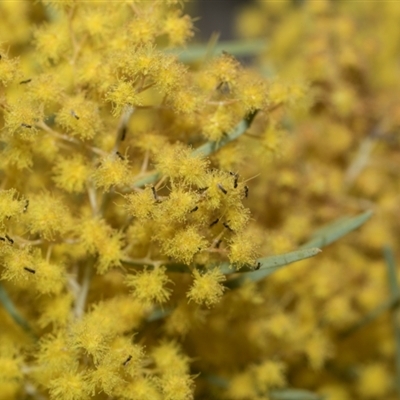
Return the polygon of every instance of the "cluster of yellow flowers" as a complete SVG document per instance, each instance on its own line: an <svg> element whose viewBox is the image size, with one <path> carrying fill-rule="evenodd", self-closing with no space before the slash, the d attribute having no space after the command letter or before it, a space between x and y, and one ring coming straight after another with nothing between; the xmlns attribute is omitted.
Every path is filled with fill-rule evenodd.
<svg viewBox="0 0 400 400"><path fill-rule="evenodd" d="M393 352L395 344L389 320L352 333L358 322L372 309L389 298L382 246L392 244L397 232L394 213L398 211L395 176L397 111L395 95L399 88L397 54L400 8L394 4L309 2L294 8L290 1L260 2L244 10L237 23L241 34L248 37L268 37L267 53L261 54L254 68L242 66L231 53L220 52L213 57L211 43L203 57L181 62L194 31L192 18L185 14L181 0L168 0L91 2L76 0L1 3L0 87L0 400L27 398L71 400L85 399L188 400L195 398L245 400L316 399L325 394L336 400L394 398ZM343 235L326 228L300 250L295 251L318 227L338 218L372 209L376 215L360 232L316 256L262 279L283 265L318 254L319 249ZM369 19L377 39L371 42L371 27L362 25Z"/></svg>
<svg viewBox="0 0 400 400"><path fill-rule="evenodd" d="M95 397L101 399L192 399L196 391L212 391L208 376L228 373L226 339L218 337L230 323L229 310L234 302L240 314L255 300L262 302L255 286L247 286L212 315L210 309L221 302L232 272L260 268L259 256L271 250L260 223L250 219L249 198L254 197L246 180L252 170L245 167L257 156L258 141L244 134L254 120L253 135L267 143L265 126L278 124L281 115L273 116L273 110L291 104L290 88L279 89L279 81L269 81L256 71L244 67L227 52L185 66L173 50L184 45L193 35L192 21L178 1L116 1L109 4L71 0L32 2L1 2L2 21L0 51L1 178L0 199L0 400L24 398L75 400ZM252 368L262 393L284 384L282 361L267 360ZM217 362L216 370L208 369L209 357ZM220 327L213 333L215 321ZM223 271L224 262L231 266Z"/></svg>

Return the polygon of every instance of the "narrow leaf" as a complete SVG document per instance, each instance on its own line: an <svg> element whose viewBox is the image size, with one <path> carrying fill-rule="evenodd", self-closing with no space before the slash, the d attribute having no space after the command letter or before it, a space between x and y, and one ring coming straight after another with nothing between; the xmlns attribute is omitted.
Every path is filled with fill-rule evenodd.
<svg viewBox="0 0 400 400"><path fill-rule="evenodd" d="M27 321L23 318L17 310L9 296L7 292L1 283L0 284L0 302L8 313L16 323L20 326L27 332L32 334L33 332Z"/></svg>
<svg viewBox="0 0 400 400"><path fill-rule="evenodd" d="M217 56L221 54L225 51L234 56L240 57L243 56L250 56L258 54L266 49L267 45L265 40L254 40L250 41L246 40L244 41L230 41L220 42L213 46L212 49L211 56ZM180 49L174 49L166 52L177 55L180 61L184 63L188 63L203 60L210 51L210 46L207 44L199 44L197 45L192 45L183 51Z"/></svg>
<svg viewBox="0 0 400 400"><path fill-rule="evenodd" d="M157 308L156 308L147 316L146 320L147 322L151 322L156 321L162 319L166 317L172 313L173 309L170 308L164 309L160 307Z"/></svg>
<svg viewBox="0 0 400 400"><path fill-rule="evenodd" d="M398 308L400 304L400 295L396 295L390 299L385 301L365 316L359 321L351 327L343 332L339 335L344 339L350 336L357 331L362 328L373 322L385 312L389 310L393 310Z"/></svg>
<svg viewBox="0 0 400 400"><path fill-rule="evenodd" d="M156 172L151 173L141 178L132 185L135 187L143 187L148 184L151 184L155 182L161 178L161 177L160 173L156 171Z"/></svg>
<svg viewBox="0 0 400 400"><path fill-rule="evenodd" d="M234 279L227 281L225 285L231 289L239 287L247 281L258 281L277 271L281 268L289 264L308 258L312 257L321 252L321 250L317 248L310 248L308 249L303 249L286 254L262 258L256 261L261 264L260 269L246 273ZM228 273L227 267L229 267L226 262L222 267L224 273ZM229 273L237 272L233 270L229 270ZM242 272L248 271L247 269ZM241 273L239 269L238 273Z"/></svg>
<svg viewBox="0 0 400 400"><path fill-rule="evenodd" d="M215 152L226 145L239 137L247 131L254 119L258 111L254 111L245 117L236 127L232 132L224 137L218 142L210 141L201 146L192 152L193 157L200 156L208 156Z"/></svg>
<svg viewBox="0 0 400 400"><path fill-rule="evenodd" d="M284 389L280 390L275 390L270 392L270 398L273 400L322 400L323 396L318 395L309 391L300 389Z"/></svg>
<svg viewBox="0 0 400 400"><path fill-rule="evenodd" d="M343 236L359 227L371 217L372 211L368 211L355 217L342 218L316 231L311 240L301 246L299 250L294 252L279 256L269 257L257 260L261 265L259 270L249 272L249 269L243 269L243 272L248 272L243 276L241 276L226 282L226 286L232 289L239 287L249 280L254 281L259 281L284 266L302 259L314 256L321 251L319 248L329 245ZM223 273L236 272L229 270L229 265L223 264ZM310 250L310 253L301 253L305 250Z"/></svg>
<svg viewBox="0 0 400 400"><path fill-rule="evenodd" d="M321 248L326 246L334 242L364 224L372 215L372 211L367 211L355 217L342 218L316 231L311 240L301 246L300 248L304 248L317 247Z"/></svg>
<svg viewBox="0 0 400 400"><path fill-rule="evenodd" d="M272 400L323 400L323 397L306 390L300 389L291 389L287 389L273 390L268 393ZM226 390L229 386L229 381L225 378L216 375L204 373L200 373L200 376L207 380L211 384L215 386Z"/></svg>
<svg viewBox="0 0 400 400"><path fill-rule="evenodd" d="M383 250L387 268L388 282L391 294L392 299L398 298L400 295L400 288L398 283L396 266L394 252L389 246L385 246ZM398 310L396 309L392 311L392 321L395 339L396 349L396 385L398 394L400 395L400 325L398 319Z"/></svg>

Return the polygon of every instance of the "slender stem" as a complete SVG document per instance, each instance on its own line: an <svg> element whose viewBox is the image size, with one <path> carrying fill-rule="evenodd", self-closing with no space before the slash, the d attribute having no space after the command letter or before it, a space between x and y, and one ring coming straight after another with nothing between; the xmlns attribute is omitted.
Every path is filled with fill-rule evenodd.
<svg viewBox="0 0 400 400"><path fill-rule="evenodd" d="M149 159L149 150L146 150L143 162L141 167L140 174L144 174L146 171L148 167Z"/></svg>
<svg viewBox="0 0 400 400"><path fill-rule="evenodd" d="M166 181L167 177L166 176L162 177L159 181L155 186L155 190L159 190L162 184ZM159 197L160 199L163 197Z"/></svg>
<svg viewBox="0 0 400 400"><path fill-rule="evenodd" d="M50 127L43 121L41 121L36 124L36 126L49 133L55 137L64 141L66 141L77 145L78 146L82 147L82 146L96 154L100 155L101 156L108 156L108 153L96 147L92 146L90 146L77 139L64 134L58 132L54 130Z"/></svg>
<svg viewBox="0 0 400 400"><path fill-rule="evenodd" d="M0 190L4 190L8 182L9 178L7 175L3 180L0 187Z"/></svg>
<svg viewBox="0 0 400 400"><path fill-rule="evenodd" d="M47 249L46 256L46 262L49 262L51 255L53 247L53 244L49 244Z"/></svg>
<svg viewBox="0 0 400 400"><path fill-rule="evenodd" d="M97 201L96 194L95 190L93 186L89 184L87 188L88 192L89 201L92 209L92 213L94 216L97 215L98 211L98 205Z"/></svg>
<svg viewBox="0 0 400 400"><path fill-rule="evenodd" d="M36 387L31 383L30 382L26 382L25 385L25 390L26 394L32 397L37 400L46 400L46 397L45 397L37 391Z"/></svg>
<svg viewBox="0 0 400 400"><path fill-rule="evenodd" d="M232 100L219 101L215 101L209 100L205 102L206 104L211 105L216 105L220 106L234 104L238 102L240 100L234 99L230 99Z"/></svg>
<svg viewBox="0 0 400 400"><path fill-rule="evenodd" d="M76 318L79 319L83 317L87 297L91 281L92 275L92 270L93 270L90 259L85 266L83 280L81 285L80 290L75 303L74 313Z"/></svg>
<svg viewBox="0 0 400 400"><path fill-rule="evenodd" d="M119 146L125 133L131 116L135 110L135 108L131 106L126 106L124 111L121 116L117 127L116 138L114 146L112 152L114 153L119 150Z"/></svg>
<svg viewBox="0 0 400 400"><path fill-rule="evenodd" d="M33 245L31 246L37 245L41 245L45 242L41 239L35 240L29 240L18 236L12 235L13 240L17 243L21 245Z"/></svg>
<svg viewBox="0 0 400 400"><path fill-rule="evenodd" d="M120 261L126 264L131 265L135 265L140 266L147 265L157 267L161 265L169 263L167 262L169 261L157 260L153 260L148 257L141 258L137 259L126 257L128 258L121 259Z"/></svg>
<svg viewBox="0 0 400 400"><path fill-rule="evenodd" d="M68 15L68 28L71 44L72 47L75 54L77 47L78 47L77 42L72 26L72 21L74 16L75 10L75 5L73 8L72 6Z"/></svg>

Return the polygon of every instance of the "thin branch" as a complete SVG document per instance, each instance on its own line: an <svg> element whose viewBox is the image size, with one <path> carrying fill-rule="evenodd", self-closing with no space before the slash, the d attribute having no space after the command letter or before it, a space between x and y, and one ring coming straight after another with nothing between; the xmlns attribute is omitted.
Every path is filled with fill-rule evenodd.
<svg viewBox="0 0 400 400"><path fill-rule="evenodd" d="M49 262L51 255L53 247L53 244L49 244L48 249L47 247L46 258L46 262Z"/></svg>
<svg viewBox="0 0 400 400"><path fill-rule="evenodd" d="M1 283L0 284L0 302L3 306L7 312L18 325L22 327L25 331L31 334L36 337L36 336L33 331L28 322L23 318L14 305L7 292Z"/></svg>
<svg viewBox="0 0 400 400"><path fill-rule="evenodd" d="M42 239L32 240L25 239L21 237L13 235L12 236L13 239L17 244L22 245L30 245L34 246L37 245L41 245L45 242Z"/></svg>
<svg viewBox="0 0 400 400"><path fill-rule="evenodd" d="M149 150L146 150L143 162L141 167L140 174L144 174L147 170L149 162Z"/></svg>
<svg viewBox="0 0 400 400"><path fill-rule="evenodd" d="M128 126L129 120L135 109L134 107L130 106L126 106L124 111L122 114L117 128L116 137L115 143L112 152L114 153L119 150L119 146L126 131Z"/></svg>
<svg viewBox="0 0 400 400"><path fill-rule="evenodd" d="M96 147L92 146L90 146L77 139L64 134L58 132L54 130L50 127L43 121L39 121L41 122L36 123L36 126L47 132L55 137L64 141L66 141L72 143L81 147L84 147L92 152L101 156L108 156L108 153Z"/></svg>
<svg viewBox="0 0 400 400"><path fill-rule="evenodd" d="M137 259L126 257L126 258L119 260L122 262L129 265L140 266L146 265L150 266L157 267L161 265L168 264L168 261L160 260L153 260L148 257L145 257Z"/></svg>
<svg viewBox="0 0 400 400"><path fill-rule="evenodd" d="M90 285L92 276L92 270L93 270L90 259L88 260L84 270L84 274L82 282L79 293L76 299L74 311L75 316L78 320L83 316Z"/></svg>
<svg viewBox="0 0 400 400"><path fill-rule="evenodd" d="M98 205L97 201L96 194L94 187L89 184L88 183L88 188L87 186L89 200L91 207L93 216L96 216L98 213Z"/></svg>

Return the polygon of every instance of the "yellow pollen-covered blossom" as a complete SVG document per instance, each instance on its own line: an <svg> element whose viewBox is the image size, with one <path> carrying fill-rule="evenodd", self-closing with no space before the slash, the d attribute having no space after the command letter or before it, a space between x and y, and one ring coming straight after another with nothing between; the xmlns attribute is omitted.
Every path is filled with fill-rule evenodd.
<svg viewBox="0 0 400 400"><path fill-rule="evenodd" d="M56 121L61 126L69 133L74 136L78 136L82 139L92 139L101 128L101 121L99 117L99 110L97 104L86 99L82 95L72 98L71 97L61 100L62 104L62 108L57 113Z"/></svg>
<svg viewBox="0 0 400 400"><path fill-rule="evenodd" d="M151 352L151 356L155 362L158 372L165 375L174 375L185 374L189 372L189 359L186 355L182 354L182 351L180 347L176 342L170 341L164 341L158 345L153 348Z"/></svg>
<svg viewBox="0 0 400 400"><path fill-rule="evenodd" d="M0 190L0 226L3 226L5 220L12 217L16 217L23 212L26 203L25 203L24 199L18 199L18 195L16 190L12 188L8 190Z"/></svg>
<svg viewBox="0 0 400 400"><path fill-rule="evenodd" d="M184 183L196 185L200 187L205 183L205 175L208 164L208 161L198 156L195 157L191 155L191 150L182 144L177 145L164 147L157 155L157 168L162 174L166 175L173 180L182 180Z"/></svg>
<svg viewBox="0 0 400 400"><path fill-rule="evenodd" d="M0 47L1 60L0 65L0 82L2 82L2 84L6 86L15 79L19 71L18 69L19 63L18 59L8 58L5 53L3 49Z"/></svg>
<svg viewBox="0 0 400 400"><path fill-rule="evenodd" d="M185 44L193 35L193 28L191 18L187 15L181 15L181 12L177 12L169 15L165 22L164 29L165 33L169 36L169 42L170 46L181 46Z"/></svg>
<svg viewBox="0 0 400 400"><path fill-rule="evenodd" d="M238 268L244 265L255 265L257 256L257 240L252 239L243 233L239 233L241 234L234 235L230 241L229 246L229 256L230 262Z"/></svg>
<svg viewBox="0 0 400 400"><path fill-rule="evenodd" d="M53 195L47 192L43 192L42 194L36 194L29 197L29 207L25 218L27 227L32 234L38 234L44 238L49 239L57 235L66 233L72 229L72 217L68 209L60 196Z"/></svg>
<svg viewBox="0 0 400 400"><path fill-rule="evenodd" d="M188 228L175 231L174 236L163 243L162 244L165 254L178 260L188 265L192 261L195 254L199 252L207 246L207 242L205 238L193 227Z"/></svg>
<svg viewBox="0 0 400 400"><path fill-rule="evenodd" d="M132 288L134 297L145 304L153 302L162 303L169 299L171 292L166 286L170 281L165 272L165 268L161 267L153 270L148 270L127 276L125 282L128 287Z"/></svg>
<svg viewBox="0 0 400 400"><path fill-rule="evenodd" d="M70 50L70 45L67 22L65 19L61 19L58 23L48 24L37 29L34 33L35 41L35 45L37 52L40 56L39 60L46 64L59 61L66 51Z"/></svg>
<svg viewBox="0 0 400 400"><path fill-rule="evenodd" d="M193 400L193 378L182 374L176 374L172 375L168 374L169 375L164 376L159 379L158 384L162 391L164 396L165 400Z"/></svg>
<svg viewBox="0 0 400 400"><path fill-rule="evenodd" d="M274 361L266 361L261 364L253 367L253 371L257 387L263 392L265 392L270 389L274 387L281 387L285 385L286 381L284 374L285 370L284 364L282 362Z"/></svg>
<svg viewBox="0 0 400 400"><path fill-rule="evenodd" d="M107 191L112 187L118 185L127 185L130 181L130 173L128 165L128 159L127 159L118 153L118 154L108 156L102 159L99 166L94 171L91 176L96 186L102 188Z"/></svg>
<svg viewBox="0 0 400 400"><path fill-rule="evenodd" d="M152 189L149 187L144 190L133 194L126 195L127 203L127 209L130 214L136 217L141 220L149 218L153 212L155 200Z"/></svg>
<svg viewBox="0 0 400 400"><path fill-rule="evenodd" d="M108 91L105 98L113 104L113 115L116 116L120 115L126 106L137 106L142 104L142 101L134 86L134 83L129 81L120 80L112 87Z"/></svg>
<svg viewBox="0 0 400 400"><path fill-rule="evenodd" d="M10 135L18 135L23 138L30 138L37 133L37 129L36 125L43 117L43 111L39 108L37 103L35 104L28 100L11 102L4 116L5 118L5 127Z"/></svg>
<svg viewBox="0 0 400 400"><path fill-rule="evenodd" d="M49 382L50 394L51 399L73 400L84 399L89 399L92 391L90 385L86 376L82 373L75 371L66 371L63 375Z"/></svg>
<svg viewBox="0 0 400 400"><path fill-rule="evenodd" d="M196 269L193 273L194 277L194 281L192 286L188 292L187 297L192 300L199 304L204 304L209 307L214 305L219 302L226 288L222 284L226 279L225 275L223 275L219 269L215 268L202 274Z"/></svg>
<svg viewBox="0 0 400 400"><path fill-rule="evenodd" d="M90 167L82 155L76 154L69 158L65 158L61 157L57 158L56 163L53 169L54 173L53 179L57 186L71 193L74 192L78 193L84 191L88 179L90 175Z"/></svg>

